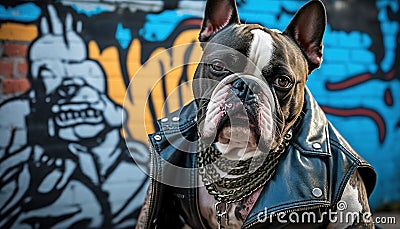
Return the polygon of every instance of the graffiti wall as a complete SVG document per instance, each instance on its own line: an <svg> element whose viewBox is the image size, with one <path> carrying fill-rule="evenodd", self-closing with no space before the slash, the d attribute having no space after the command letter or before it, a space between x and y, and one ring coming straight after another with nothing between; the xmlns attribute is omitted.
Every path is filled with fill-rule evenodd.
<svg viewBox="0 0 400 229"><path fill-rule="evenodd" d="M196 43L205 1L170 1L118 1L9 1L0 5L0 55L0 227L108 227L128 227L135 225L138 212L144 197L148 179L144 172L149 161L146 134L157 129L156 120L192 100L190 84L196 65L192 64L199 60L201 49ZM308 85L331 121L357 151L375 166L379 175L377 188L372 197L372 206L376 208L388 203L400 201L400 184L399 180L400 148L397 142L400 138L400 63L399 2L395 0L361 1L325 0L328 12L328 25L324 42L324 61L321 68L311 75ZM295 12L305 1L270 1L242 0L238 2L242 22L259 23L267 27L283 30Z"/></svg>

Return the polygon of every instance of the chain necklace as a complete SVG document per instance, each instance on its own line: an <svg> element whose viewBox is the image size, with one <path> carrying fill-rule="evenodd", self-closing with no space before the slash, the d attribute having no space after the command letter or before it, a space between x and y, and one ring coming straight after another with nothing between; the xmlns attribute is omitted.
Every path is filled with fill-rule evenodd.
<svg viewBox="0 0 400 229"><path fill-rule="evenodd" d="M217 215L217 221L221 229L222 217L224 217L227 224L229 225L228 211L230 203L239 201L249 196L256 190L262 187L271 179L275 172L280 156L285 152L293 133L290 129L278 147L274 150L270 151L266 157L262 155L243 160L231 160L223 157L221 153L211 145L206 147L199 139L199 145L197 159L198 172L200 175L208 193L213 196L216 201L215 208ZM221 178L220 171L226 174Z"/></svg>

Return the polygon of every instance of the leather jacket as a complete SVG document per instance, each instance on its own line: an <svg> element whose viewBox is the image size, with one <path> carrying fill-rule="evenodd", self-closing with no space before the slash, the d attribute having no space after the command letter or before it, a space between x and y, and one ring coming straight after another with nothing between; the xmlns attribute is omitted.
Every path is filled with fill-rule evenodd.
<svg viewBox="0 0 400 229"><path fill-rule="evenodd" d="M242 228L283 228L298 227L298 224L283 224L275 219L279 213L302 212L314 212L317 216L324 217L322 213L334 208L340 199L351 174L356 170L361 174L369 197L375 185L376 177L374 169L354 151L328 120L308 90L305 89L305 103L303 109L303 114L293 130L293 137L285 153L281 158L274 177L267 183L244 223ZM158 122L159 128L156 133L149 135L152 153L151 182L147 199L148 203L147 216L145 223L145 228L181 228L185 223L194 228L207 228L200 214L198 203L197 175L196 171L178 174L171 164L184 168L196 168L197 131L196 122L196 104L193 102L188 105L164 118ZM327 219L315 224L301 225L299 227L314 228L321 228L328 224ZM171 183L193 184L186 187L173 187ZM313 194L314 189L319 189L323 193ZM168 184L164 184L166 180Z"/></svg>

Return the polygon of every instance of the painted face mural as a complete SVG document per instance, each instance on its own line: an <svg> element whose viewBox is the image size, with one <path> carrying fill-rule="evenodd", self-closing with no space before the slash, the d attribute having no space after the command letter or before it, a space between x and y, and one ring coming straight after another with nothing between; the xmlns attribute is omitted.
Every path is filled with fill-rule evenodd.
<svg viewBox="0 0 400 229"><path fill-rule="evenodd" d="M77 142L87 139L91 139L97 136L106 134L110 129L121 127L122 108L116 105L107 97L106 82L105 75L100 65L87 57L87 48L85 43L72 27L72 18L70 14L66 18L65 25L58 19L54 8L50 7L49 9L51 25L49 25L45 19L42 20L41 27L42 36L33 43L30 50L29 56L31 63L31 72L33 80L42 84L42 87L34 88L35 92L34 96L41 98L44 108L39 112L44 116L48 116L48 132L49 136L61 140ZM83 26L79 22L77 26ZM55 50L53 53L49 50Z"/></svg>
<svg viewBox="0 0 400 229"><path fill-rule="evenodd" d="M65 228L73 226L96 227L108 227L134 225L136 211L140 208L147 178L133 162L120 135L120 129L122 125L122 107L116 104L108 97L105 73L99 63L88 58L87 47L80 35L82 23L78 22L74 25L72 16L68 14L63 22L51 4L48 8L48 18L42 18L40 26L41 34L31 45L29 55L32 90L24 97L9 101L0 108L2 118L12 112L16 114L13 118L15 128L10 133L3 149L0 174L2 189L8 191L0 194L1 215L0 226L29 225L33 227L44 227L53 226ZM147 151L143 144L134 141L130 143L133 151ZM119 185L117 193L114 184L126 178L126 184ZM126 175L131 174L131 179Z"/></svg>

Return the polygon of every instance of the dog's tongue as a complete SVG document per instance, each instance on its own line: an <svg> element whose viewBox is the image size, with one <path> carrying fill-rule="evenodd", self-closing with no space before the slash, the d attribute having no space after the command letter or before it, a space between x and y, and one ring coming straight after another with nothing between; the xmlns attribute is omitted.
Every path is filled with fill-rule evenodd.
<svg viewBox="0 0 400 229"><path fill-rule="evenodd" d="M252 128L239 126L234 126L232 127L228 125L228 126L223 127L220 132L218 138L218 142L222 143L223 144L228 144L228 142L230 146L236 147L247 148L245 147L252 148L256 148L257 146L257 136L255 132Z"/></svg>

